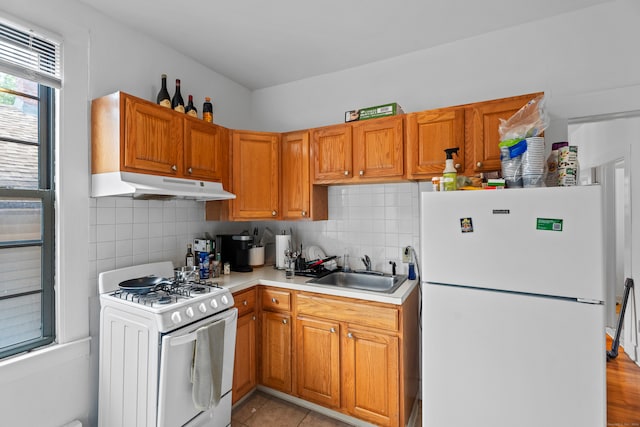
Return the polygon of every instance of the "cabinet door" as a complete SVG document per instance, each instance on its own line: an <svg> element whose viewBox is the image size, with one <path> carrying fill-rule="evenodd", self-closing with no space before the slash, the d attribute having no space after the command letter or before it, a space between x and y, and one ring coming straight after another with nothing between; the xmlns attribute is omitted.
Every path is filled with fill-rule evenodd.
<svg viewBox="0 0 640 427"><path fill-rule="evenodd" d="M286 313L263 312L261 317L262 323L262 349L261 353L262 357L262 368L261 383L266 386L288 393L292 393L291 356L291 316Z"/></svg>
<svg viewBox="0 0 640 427"><path fill-rule="evenodd" d="M225 173L227 169L225 166L228 159L227 155L229 134L227 129L222 127L187 117L185 117L184 150L184 172L185 176L197 179L222 182Z"/></svg>
<svg viewBox="0 0 640 427"><path fill-rule="evenodd" d="M282 135L281 150L281 181L282 219L305 219L309 217L310 211L310 190L311 186L310 182L309 163L309 136L308 132L296 132Z"/></svg>
<svg viewBox="0 0 640 427"><path fill-rule="evenodd" d="M256 317L254 313L250 313L238 318L237 326L235 356L233 380L232 402L234 403L256 387Z"/></svg>
<svg viewBox="0 0 640 427"><path fill-rule="evenodd" d="M336 408L340 407L340 344L340 326L338 322L326 320L319 320L299 317L296 326L297 392L303 398L325 406Z"/></svg>
<svg viewBox="0 0 640 427"><path fill-rule="evenodd" d="M122 157L123 165L122 169L127 171L149 173L159 172L164 175L175 175L182 174L183 142L183 124L182 117L169 109L161 108L154 104L137 101L124 95L124 137L122 142L124 154Z"/></svg>
<svg viewBox="0 0 640 427"><path fill-rule="evenodd" d="M233 147L232 151L233 163L233 177L232 188L237 197L235 200L231 200L233 217L237 219L279 219L279 135L270 133L238 131L233 133Z"/></svg>
<svg viewBox="0 0 640 427"><path fill-rule="evenodd" d="M402 177L404 173L404 151L403 128L403 116L391 117L358 122L353 125L354 173L356 178L361 179Z"/></svg>
<svg viewBox="0 0 640 427"><path fill-rule="evenodd" d="M474 104L470 107L467 119L467 132L469 140L469 147L473 147L473 170L477 172L490 171L496 171L501 169L500 152L498 145L500 141L499 131L500 119L508 119L531 100L542 93L540 93L518 96Z"/></svg>
<svg viewBox="0 0 640 427"><path fill-rule="evenodd" d="M458 157L454 156L454 160L458 173L464 172L465 112L463 108L447 108L407 114L407 147L406 151L408 171L407 175L409 179L418 179L441 175L445 167L445 153L443 149L459 147Z"/></svg>
<svg viewBox="0 0 640 427"><path fill-rule="evenodd" d="M315 129L312 132L312 139L313 177L315 183L337 183L351 180L353 176L352 161L352 138L351 125L346 124L344 125L338 125Z"/></svg>
<svg viewBox="0 0 640 427"><path fill-rule="evenodd" d="M382 426L397 426L399 421L399 337L348 328L343 338L343 389L347 411L356 417Z"/></svg>

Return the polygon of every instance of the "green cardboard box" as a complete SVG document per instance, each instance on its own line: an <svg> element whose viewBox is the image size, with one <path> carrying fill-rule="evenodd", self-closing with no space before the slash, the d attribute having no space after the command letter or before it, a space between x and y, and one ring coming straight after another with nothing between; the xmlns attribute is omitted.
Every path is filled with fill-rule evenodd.
<svg viewBox="0 0 640 427"><path fill-rule="evenodd" d="M399 104L395 103L387 104L355 110L345 112L345 122L350 122L354 121L371 119L375 118L392 116L405 113L404 112Z"/></svg>

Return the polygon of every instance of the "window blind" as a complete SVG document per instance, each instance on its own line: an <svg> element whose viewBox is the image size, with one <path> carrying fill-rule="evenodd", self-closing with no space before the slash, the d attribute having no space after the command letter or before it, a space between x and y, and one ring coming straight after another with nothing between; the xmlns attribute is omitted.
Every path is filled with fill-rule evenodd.
<svg viewBox="0 0 640 427"><path fill-rule="evenodd" d="M47 86L60 89L61 85L61 47L60 43L48 37L38 34L32 30L19 28L0 21L0 71L38 82Z"/></svg>

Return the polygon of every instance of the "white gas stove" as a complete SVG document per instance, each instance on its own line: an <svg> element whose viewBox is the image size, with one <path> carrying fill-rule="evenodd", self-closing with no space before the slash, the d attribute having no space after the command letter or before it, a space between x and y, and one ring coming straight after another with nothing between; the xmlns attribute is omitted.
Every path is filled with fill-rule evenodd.
<svg viewBox="0 0 640 427"><path fill-rule="evenodd" d="M220 312L232 307L234 302L231 293L228 289L221 287L213 280L193 280L182 283L174 280L173 264L169 262L146 264L100 273L99 278L99 290L101 294L101 302L102 306L115 304L123 310L129 307L135 312L143 310L153 316L157 324L158 332L166 332ZM119 284L129 279L149 277L149 275L168 279L146 292L139 292L120 289Z"/></svg>
<svg viewBox="0 0 640 427"><path fill-rule="evenodd" d="M210 280L179 282L174 280L173 264L169 261L134 266L100 273L98 283L101 307L100 333L99 426L129 425L141 427L198 426L224 427L230 425L231 413L231 399L237 314L230 291ZM146 284L138 289L125 286L127 281Z"/></svg>

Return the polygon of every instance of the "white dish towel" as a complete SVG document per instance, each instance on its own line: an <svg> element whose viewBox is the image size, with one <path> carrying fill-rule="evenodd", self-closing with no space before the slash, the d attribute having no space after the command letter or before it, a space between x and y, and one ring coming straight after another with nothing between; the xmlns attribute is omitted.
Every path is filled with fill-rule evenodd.
<svg viewBox="0 0 640 427"><path fill-rule="evenodd" d="M221 395L221 387L223 366L224 350L225 321L221 320L198 329L196 332L196 343L195 345L191 380L193 385L192 392L192 398L195 407L200 410L207 410L214 406L219 402Z"/></svg>

